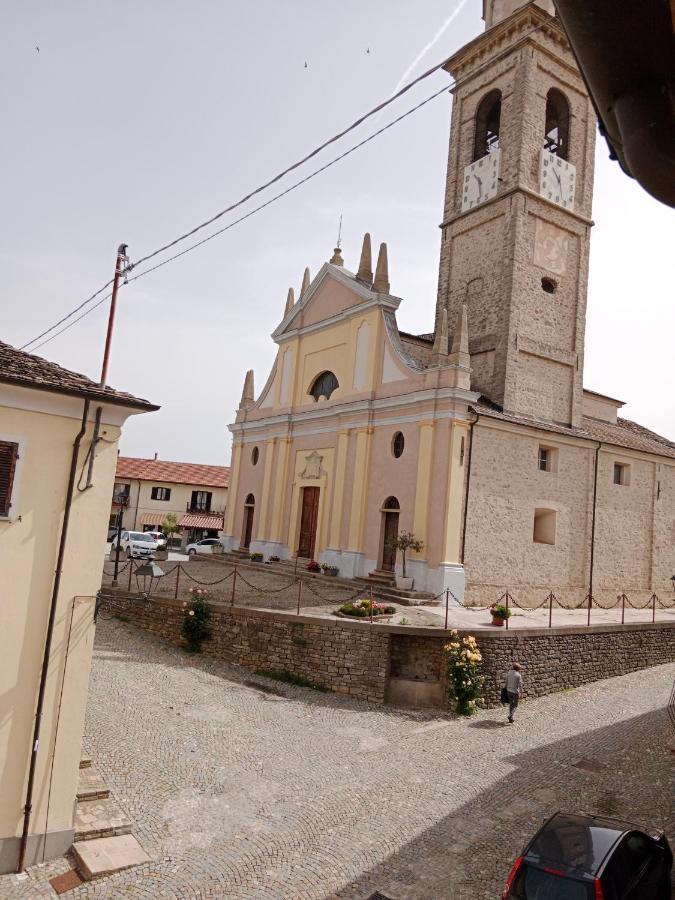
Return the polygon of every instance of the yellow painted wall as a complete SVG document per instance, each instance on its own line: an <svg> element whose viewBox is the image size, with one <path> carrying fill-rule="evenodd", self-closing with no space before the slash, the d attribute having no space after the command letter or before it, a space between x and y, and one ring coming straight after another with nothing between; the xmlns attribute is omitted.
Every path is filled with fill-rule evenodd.
<svg viewBox="0 0 675 900"><path fill-rule="evenodd" d="M0 840L20 834L41 664L73 443L81 420L1 406L0 411L0 436L21 441L21 457L14 486L12 514L14 520L0 519L0 566L2 595L0 605ZM45 830L49 765L54 746L57 706L68 652L49 812L49 832L67 830L72 824L93 637L94 595L99 587L116 462L120 427L107 425L103 429L105 441L98 444L92 488L83 493L75 491L55 625L35 783L31 834ZM90 424L81 448L78 475L82 467L93 429Z"/></svg>

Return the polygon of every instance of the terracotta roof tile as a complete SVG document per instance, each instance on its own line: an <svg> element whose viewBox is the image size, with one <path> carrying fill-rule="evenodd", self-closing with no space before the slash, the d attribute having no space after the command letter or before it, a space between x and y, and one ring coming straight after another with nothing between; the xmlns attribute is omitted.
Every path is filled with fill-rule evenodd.
<svg viewBox="0 0 675 900"><path fill-rule="evenodd" d="M0 382L72 396L87 397L109 403L152 411L160 408L148 401L109 387L103 387L82 374L71 371L45 359L17 349L0 341Z"/></svg>
<svg viewBox="0 0 675 900"><path fill-rule="evenodd" d="M117 461L116 478L123 478L136 479L144 481L169 482L201 486L220 487L229 487L230 471L229 467L127 457L120 456Z"/></svg>
<svg viewBox="0 0 675 900"><path fill-rule="evenodd" d="M487 398L482 396L478 402L471 407L477 414L547 431L595 441L671 458L675 458L675 443L630 420L618 417L616 424L584 416L582 427L574 428L565 426L511 413L507 413Z"/></svg>

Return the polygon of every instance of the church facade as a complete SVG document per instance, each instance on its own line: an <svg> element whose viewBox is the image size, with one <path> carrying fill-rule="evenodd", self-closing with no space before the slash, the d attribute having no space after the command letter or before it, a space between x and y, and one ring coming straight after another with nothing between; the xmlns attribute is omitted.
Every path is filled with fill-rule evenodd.
<svg viewBox="0 0 675 900"><path fill-rule="evenodd" d="M447 61L445 67L455 81L435 328L432 334L411 335L398 330L395 312L402 301L390 291L386 244L380 245L374 272L370 236L366 234L356 273L347 267L338 248L312 280L307 269L298 301L290 289L283 318L272 336L278 346L277 360L259 396L255 397L252 371L247 374L233 433L232 471L224 534L225 545L286 558L297 556L336 565L345 578L401 570L389 543L401 531L411 531L424 545L407 563L416 590L439 593L447 587L462 601L486 604L508 589L522 602L540 602L550 589L565 603L580 602L590 592L600 603L623 591L632 596L671 592L675 527L675 444L617 415L622 403L583 388L584 341L596 118L575 61L549 1L484 0L485 31Z"/></svg>

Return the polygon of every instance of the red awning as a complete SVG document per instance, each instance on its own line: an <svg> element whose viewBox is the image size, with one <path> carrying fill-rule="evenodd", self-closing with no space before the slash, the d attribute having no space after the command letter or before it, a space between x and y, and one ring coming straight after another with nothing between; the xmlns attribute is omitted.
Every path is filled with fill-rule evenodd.
<svg viewBox="0 0 675 900"><path fill-rule="evenodd" d="M182 516L178 523L181 528L198 528L222 531L224 527L224 520L222 516L215 516L191 514L187 514Z"/></svg>
<svg viewBox="0 0 675 900"><path fill-rule="evenodd" d="M142 513L139 520L141 525L162 525L166 518L166 513Z"/></svg>

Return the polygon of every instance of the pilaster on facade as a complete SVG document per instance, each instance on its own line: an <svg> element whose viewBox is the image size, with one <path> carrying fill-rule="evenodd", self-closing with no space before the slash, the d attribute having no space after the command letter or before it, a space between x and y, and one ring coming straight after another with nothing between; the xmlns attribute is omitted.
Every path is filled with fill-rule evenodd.
<svg viewBox="0 0 675 900"><path fill-rule="evenodd" d="M261 499L257 527L257 540L264 540L269 534L270 530L268 527L268 513L270 497L270 487L273 468L275 460L277 439L273 437L265 442L264 457L264 467L263 484L261 494Z"/></svg>
<svg viewBox="0 0 675 900"><path fill-rule="evenodd" d="M348 537L348 549L352 551L360 551L362 545L367 495L371 443L373 431L371 426L356 428L356 446L351 509Z"/></svg>
<svg viewBox="0 0 675 900"><path fill-rule="evenodd" d="M347 455L350 437L350 429L341 429L338 431L335 476L333 488L331 518L329 531L328 546L332 549L342 549L342 542L341 538L344 504L344 496Z"/></svg>
<svg viewBox="0 0 675 900"><path fill-rule="evenodd" d="M431 419L418 422L419 438L415 500L413 518L413 532L416 538L425 544L421 552L412 554L415 559L425 559L428 555L428 526L431 491L434 469L433 463L434 443L434 437L436 421Z"/></svg>

